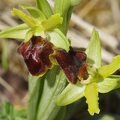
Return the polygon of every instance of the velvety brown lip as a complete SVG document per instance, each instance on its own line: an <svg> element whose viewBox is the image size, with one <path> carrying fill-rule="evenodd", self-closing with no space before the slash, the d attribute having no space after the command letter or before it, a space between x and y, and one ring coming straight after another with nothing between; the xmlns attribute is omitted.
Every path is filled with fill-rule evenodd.
<svg viewBox="0 0 120 120"><path fill-rule="evenodd" d="M84 76L87 76L87 70L85 69L80 69L83 68L84 65L85 67L86 55L84 52L80 51L75 51L71 48L73 47L70 47L70 51L67 53L65 50L61 49L56 49L56 54L53 56L56 60L61 68L64 72L69 82L73 83L73 84L77 83L78 79L83 78L83 79L87 77Z"/></svg>
<svg viewBox="0 0 120 120"><path fill-rule="evenodd" d="M24 43L24 42L20 45L18 49L17 48L18 53L22 55L26 64L28 68L28 69L32 75L37 75L35 76L43 74L48 70L46 69L51 68L52 64L49 58L49 55L53 53L54 52L52 48L53 46L53 44L44 39L39 36L33 36L29 41Z"/></svg>

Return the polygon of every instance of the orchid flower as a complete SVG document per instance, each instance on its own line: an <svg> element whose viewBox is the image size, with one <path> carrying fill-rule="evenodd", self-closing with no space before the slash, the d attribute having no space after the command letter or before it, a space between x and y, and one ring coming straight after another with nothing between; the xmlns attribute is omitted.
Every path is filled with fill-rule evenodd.
<svg viewBox="0 0 120 120"><path fill-rule="evenodd" d="M88 110L91 115L97 114L100 112L98 100L99 100L99 93L106 93L110 91L115 89L120 88L120 76L116 75L112 75L116 70L120 68L120 55L116 56L110 64L102 66L101 63L101 47L98 33L94 28L93 30L90 42L85 52L83 51L77 51L72 48L69 39L65 36L67 32L71 15L72 13L73 7L81 2L81 0L55 0L54 10L53 11L47 1L48 0L36 0L37 8L26 5L20 5L20 7L28 11L30 15L28 15L20 10L13 8L12 12L11 12L13 16L19 17L24 23L20 25L4 30L0 32L0 38L7 38L22 39L24 40L21 44L17 50L19 54L21 54L27 66L29 71L31 74L29 80L29 89L30 97L28 105L29 120L38 120L49 119L50 120L56 117L57 112L61 109L57 105L62 106L67 105L76 101L85 96L88 106ZM53 116L52 110L55 110L55 114ZM65 87L67 78L68 84Z"/></svg>
<svg viewBox="0 0 120 120"><path fill-rule="evenodd" d="M65 89L62 92L55 100L56 104L62 106L70 104L78 100L83 97L87 98L86 99L86 103L88 104L88 110L91 115L95 115L93 114L96 113L98 114L100 112L98 100L99 100L99 93L107 93L111 91L120 87L120 76L118 75L112 75L116 70L120 68L120 55L116 56L111 63L107 65L101 66L101 48L100 41L98 33L94 28L92 34L90 41L90 42L86 50L87 60L86 60L88 75L90 76L86 79L80 80L78 78L78 82L75 84L69 83Z"/></svg>

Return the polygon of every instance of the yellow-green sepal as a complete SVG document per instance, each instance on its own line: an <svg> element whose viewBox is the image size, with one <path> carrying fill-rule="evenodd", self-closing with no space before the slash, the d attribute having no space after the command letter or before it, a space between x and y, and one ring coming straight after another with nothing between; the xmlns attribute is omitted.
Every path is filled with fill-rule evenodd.
<svg viewBox="0 0 120 120"><path fill-rule="evenodd" d="M11 13L13 16L17 16L23 21L30 27L33 27L38 23L34 20L36 19L34 19L23 12L22 11L15 8L14 7Z"/></svg>
<svg viewBox="0 0 120 120"><path fill-rule="evenodd" d="M96 83L93 83L86 85L84 92L84 94L86 98L86 102L88 105L88 110L91 115L94 115L96 112L98 114L100 112L98 100L99 99L98 96L98 88Z"/></svg>

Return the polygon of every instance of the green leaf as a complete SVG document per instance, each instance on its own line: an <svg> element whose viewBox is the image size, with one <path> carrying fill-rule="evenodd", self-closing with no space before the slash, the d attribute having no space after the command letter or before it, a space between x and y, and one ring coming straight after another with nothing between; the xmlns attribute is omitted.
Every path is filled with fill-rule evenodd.
<svg viewBox="0 0 120 120"><path fill-rule="evenodd" d="M46 1L48 0L36 0L37 4L37 8L43 12L46 17L47 18L48 18L53 14L52 11L52 10L48 2Z"/></svg>
<svg viewBox="0 0 120 120"><path fill-rule="evenodd" d="M63 22L59 27L60 30L66 35L68 29L71 16L73 8L73 7L81 2L81 0L55 0L54 11L55 13L59 13L61 17L62 15L63 19Z"/></svg>
<svg viewBox="0 0 120 120"><path fill-rule="evenodd" d="M28 120L36 120L37 113L37 109L39 104L40 98L42 94L42 90L44 85L44 76L41 78L39 78L35 76L29 75L29 83L28 81L29 85L29 94L28 109Z"/></svg>
<svg viewBox="0 0 120 120"><path fill-rule="evenodd" d="M106 78L102 81L98 83L97 82L98 87L98 91L101 93L107 93L119 87L117 86L120 85L120 76L116 75L112 75Z"/></svg>
<svg viewBox="0 0 120 120"><path fill-rule="evenodd" d="M69 83L67 87L64 89L60 95L60 96L57 97L55 101L57 105L62 106L67 105L76 101L84 96L84 92L85 86L81 84L80 83L75 85L70 83Z"/></svg>
<svg viewBox="0 0 120 120"><path fill-rule="evenodd" d="M71 0L71 5L74 6L79 4L82 0Z"/></svg>
<svg viewBox="0 0 120 120"><path fill-rule="evenodd" d="M66 107L64 106L65 107L61 107L61 108L54 120L65 120L66 114ZM53 120L52 118L51 120Z"/></svg>
<svg viewBox="0 0 120 120"><path fill-rule="evenodd" d="M0 32L0 38L9 38L20 39L24 39L27 31L30 29L28 25L24 24L20 24L22 25L18 25L11 28L9 28Z"/></svg>
<svg viewBox="0 0 120 120"><path fill-rule="evenodd" d="M68 40L64 35L59 29L56 29L52 30L47 32L47 33L49 37L51 43L55 44L53 45L59 48L61 48L65 49L68 53L70 44Z"/></svg>
<svg viewBox="0 0 120 120"><path fill-rule="evenodd" d="M59 109L61 107L59 107L55 104L54 100L61 92L64 88L66 83L66 79L64 74L60 69L58 66L54 66L53 69L52 69L46 73L44 77L41 78L41 81L44 81L43 88L42 95L39 99L39 104L37 104L38 106L37 119L33 119L36 120L48 120L50 117L52 113L52 118L53 116L56 117L57 113L55 111ZM37 92L33 93L36 94L36 93ZM41 92L40 90L39 92Z"/></svg>
<svg viewBox="0 0 120 120"><path fill-rule="evenodd" d="M93 114L96 113L98 114L100 111L98 104L99 104L98 101L99 97L98 99L98 91L97 84L96 83L92 83L87 85L86 86L84 93L86 98L86 102L88 105L88 110L91 115L95 115Z"/></svg>
<svg viewBox="0 0 120 120"><path fill-rule="evenodd" d="M55 0L54 11L55 13L59 13L60 15L66 17L63 15L67 15L68 10L71 5L71 1L69 0Z"/></svg>
<svg viewBox="0 0 120 120"><path fill-rule="evenodd" d="M93 29L92 34L89 45L88 46L86 51L87 57L87 61L85 61L89 64L93 64L95 66L93 67L100 68L101 66L101 48L100 41L98 33L95 29Z"/></svg>
<svg viewBox="0 0 120 120"><path fill-rule="evenodd" d="M11 12L13 16L17 16L23 21L30 27L33 27L37 24L35 20L29 16L27 15L23 12L15 8L13 8L12 12Z"/></svg>
<svg viewBox="0 0 120 120"><path fill-rule="evenodd" d="M63 18L59 16L61 15L58 14L54 14L56 15L53 15L49 18L46 20L42 22L42 25L45 31L46 30L47 31L57 27L59 24L62 24Z"/></svg>
<svg viewBox="0 0 120 120"><path fill-rule="evenodd" d="M3 120L6 119L10 118L10 120L12 116L13 117L12 115L11 117L11 113L13 113L14 112L13 105L12 105L5 101L4 103L3 101L1 108L0 109L1 115L0 113L0 118L3 118Z"/></svg>
<svg viewBox="0 0 120 120"><path fill-rule="evenodd" d="M21 112L23 110L18 111L17 112L14 106L14 105L11 104L5 101L4 101L0 107L0 120L25 120L27 119L23 119L25 118L26 114L25 113L26 113L24 109L24 113ZM24 118L22 117L24 116Z"/></svg>
<svg viewBox="0 0 120 120"><path fill-rule="evenodd" d="M57 107L53 110L55 111L51 113L49 117L49 120L55 120L53 119L57 120L55 119L57 114L60 112L61 108L62 107ZM62 116L62 115L61 114L61 116Z"/></svg>
<svg viewBox="0 0 120 120"><path fill-rule="evenodd" d="M120 68L120 55L119 55L115 57L114 57L113 61L108 65L105 65L98 69L98 74L100 74L103 78L107 77L112 74L118 69Z"/></svg>
<svg viewBox="0 0 120 120"><path fill-rule="evenodd" d="M71 6L71 1L69 0L55 0L54 8L54 12L57 13L59 13L62 18L63 16L63 22L59 27L60 30L66 35L68 29L69 23L71 16L73 8L72 4Z"/></svg>
<svg viewBox="0 0 120 120"><path fill-rule="evenodd" d="M17 117L23 117L23 115L25 119L27 116L27 112L26 108L22 108L24 109L21 109L17 111L16 112L16 113L15 117L19 118Z"/></svg>
<svg viewBox="0 0 120 120"><path fill-rule="evenodd" d="M32 16L35 20L37 20L38 23L40 23L46 19L43 13L38 9L34 7L26 5L20 4L22 5L19 5L21 8L27 10Z"/></svg>

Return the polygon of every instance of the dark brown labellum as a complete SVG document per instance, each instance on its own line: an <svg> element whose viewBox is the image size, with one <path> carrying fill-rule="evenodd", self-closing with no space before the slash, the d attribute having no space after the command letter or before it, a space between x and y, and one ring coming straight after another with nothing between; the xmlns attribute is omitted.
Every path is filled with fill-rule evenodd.
<svg viewBox="0 0 120 120"><path fill-rule="evenodd" d="M59 65L61 67L65 74L69 82L74 83L74 84L77 83L78 79L80 79L80 80L85 78L86 79L88 74L85 65L86 67L85 63L86 65L85 60L86 62L86 54L83 52L79 51L75 51L71 48L73 47L70 47L70 51L67 53L65 50L61 49L56 49L56 53L53 57L55 58Z"/></svg>
<svg viewBox="0 0 120 120"><path fill-rule="evenodd" d="M52 67L52 64L50 60L49 56L54 52L52 48L53 46L53 44L44 39L39 36L34 36L27 42L23 42L19 47L17 51L18 51L18 53L22 55L26 64L28 68L28 69L32 75L37 75L35 76L42 75L48 70L46 69L48 69Z"/></svg>

